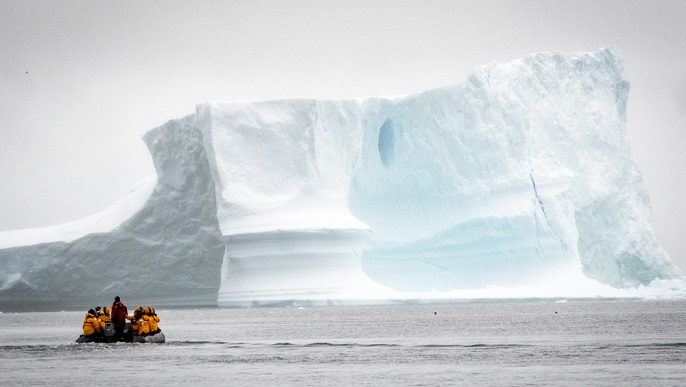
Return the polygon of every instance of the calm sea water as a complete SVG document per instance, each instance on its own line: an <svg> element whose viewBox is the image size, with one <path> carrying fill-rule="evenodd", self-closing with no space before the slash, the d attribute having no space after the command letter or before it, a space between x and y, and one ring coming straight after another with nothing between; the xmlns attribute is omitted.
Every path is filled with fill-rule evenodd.
<svg viewBox="0 0 686 387"><path fill-rule="evenodd" d="M167 340L166 344L76 344L84 312L0 313L0 385L102 385L116 381L117 385L311 385L315 386L384 385L405 386L472 385L639 385L686 386L686 301L585 301L579 302L499 302L380 306L242 309L180 309L158 310Z"/></svg>

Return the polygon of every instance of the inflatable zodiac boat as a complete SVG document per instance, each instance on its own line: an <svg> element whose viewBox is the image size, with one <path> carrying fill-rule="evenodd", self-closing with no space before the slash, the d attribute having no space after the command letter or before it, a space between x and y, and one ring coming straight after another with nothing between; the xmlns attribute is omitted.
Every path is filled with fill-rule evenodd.
<svg viewBox="0 0 686 387"><path fill-rule="evenodd" d="M141 335L133 334L129 323L127 324L122 334L117 335L111 323L107 323L105 330L104 335L96 336L92 335L87 337L81 334L78 339L77 337L76 343L89 343L93 342L98 343L113 343L117 342L138 343L165 343L165 337L161 329L156 332L145 335Z"/></svg>

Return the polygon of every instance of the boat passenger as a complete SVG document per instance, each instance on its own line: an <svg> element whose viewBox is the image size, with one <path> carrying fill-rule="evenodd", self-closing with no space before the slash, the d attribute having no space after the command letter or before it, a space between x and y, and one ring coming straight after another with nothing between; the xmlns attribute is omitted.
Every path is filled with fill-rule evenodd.
<svg viewBox="0 0 686 387"><path fill-rule="evenodd" d="M157 316L154 308L150 307L151 308L148 308L149 312L149 316L148 320L150 327L150 333L155 333L159 332L159 328L158 324L160 320L158 316Z"/></svg>
<svg viewBox="0 0 686 387"><path fill-rule="evenodd" d="M158 330L157 321L155 320L155 316L153 316L152 309L151 307L145 307L144 312L143 319L147 322L150 334L156 333Z"/></svg>
<svg viewBox="0 0 686 387"><path fill-rule="evenodd" d="M98 315L96 310L96 312L98 320L101 322L101 326L104 328L105 325L112 322L112 319L110 315L110 309L109 307L105 307Z"/></svg>
<svg viewBox="0 0 686 387"><path fill-rule="evenodd" d="M150 322L149 307L141 308L139 312L138 326L138 335L143 336L147 335L152 332Z"/></svg>
<svg viewBox="0 0 686 387"><path fill-rule="evenodd" d="M126 320L128 312L127 308L121 301L119 296L116 296L111 311L111 319L117 336L121 336L123 332L126 325Z"/></svg>
<svg viewBox="0 0 686 387"><path fill-rule="evenodd" d="M140 317L138 324L138 330L137 332L139 336L145 336L149 334L150 332L150 325L148 320L142 316Z"/></svg>
<svg viewBox="0 0 686 387"><path fill-rule="evenodd" d="M116 340L116 333L112 321L110 313L110 307L104 307L101 312L97 317L100 323L103 333L108 339L112 340Z"/></svg>
<svg viewBox="0 0 686 387"><path fill-rule="evenodd" d="M134 315L127 315L126 318L131 321L131 328L134 333L137 333L140 329L140 323L142 319L143 311L142 307L138 306L135 310L133 314Z"/></svg>
<svg viewBox="0 0 686 387"><path fill-rule="evenodd" d="M111 309L108 307L104 307L103 312L103 317L107 323L112 321L111 314L110 315Z"/></svg>
<svg viewBox="0 0 686 387"><path fill-rule="evenodd" d="M92 308L87 313L84 320L83 325L83 334L85 337L93 339L94 338L102 335L103 330L101 327L100 323L97 318L96 313Z"/></svg>
<svg viewBox="0 0 686 387"><path fill-rule="evenodd" d="M100 318L103 314L102 308L99 306L98 306L94 308L96 318L100 321ZM101 324L101 326L104 326L104 324Z"/></svg>

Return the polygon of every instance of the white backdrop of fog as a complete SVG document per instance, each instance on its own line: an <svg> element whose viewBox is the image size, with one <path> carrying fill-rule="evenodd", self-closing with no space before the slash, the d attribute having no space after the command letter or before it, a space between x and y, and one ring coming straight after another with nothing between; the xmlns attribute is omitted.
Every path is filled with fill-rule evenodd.
<svg viewBox="0 0 686 387"><path fill-rule="evenodd" d="M127 194L137 181L155 172L141 136L145 131L193 112L195 104L215 100L251 100L303 97L334 98L406 94L462 81L473 67L494 61L506 62L536 51L589 51L609 45L619 46L625 60L626 76L631 84L628 111L628 128L633 155L638 161L653 204L653 226L659 241L679 266L686 272L686 208L681 199L686 186L686 43L686 2L680 1L303 1L48 1L0 0L0 181L0 231L65 223L100 211Z"/></svg>

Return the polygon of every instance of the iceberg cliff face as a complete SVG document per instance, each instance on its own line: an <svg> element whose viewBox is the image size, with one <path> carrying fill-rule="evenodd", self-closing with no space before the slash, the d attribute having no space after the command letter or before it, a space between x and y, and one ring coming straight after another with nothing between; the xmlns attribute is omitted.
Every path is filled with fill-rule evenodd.
<svg viewBox="0 0 686 387"><path fill-rule="evenodd" d="M289 100L251 103L216 103L199 105L197 109L198 125L202 133L217 192L217 217L226 247L222 270L222 282L217 303L222 306L280 305L301 301L318 304L354 302L367 298L365 294L383 291L362 272L360 261L363 242L369 228L350 213L347 202L355 161L359 158L361 133L359 104L354 101Z"/></svg>
<svg viewBox="0 0 686 387"><path fill-rule="evenodd" d="M220 281L219 273L224 249L217 226L213 184L202 145L202 139L195 126L195 116L179 119L147 132L145 140L152 155L158 177L149 184L114 206L81 222L36 230L23 230L0 233L0 306L21 309L94 306L113 301L114 295L120 295L122 299L151 305L214 304ZM110 224L113 217L127 219L108 230L99 226ZM45 241L37 244L37 234L42 234Z"/></svg>
<svg viewBox="0 0 686 387"><path fill-rule="evenodd" d="M350 198L352 212L376 231L365 256L366 269L382 283L408 290L423 290L535 284L538 280L580 269L586 276L619 288L649 283L654 277L679 275L657 243L645 218L650 208L636 163L631 158L625 130L625 111L629 86L622 76L622 65L617 51L611 48L587 54L538 53L508 64L492 64L475 69L464 83L390 101L371 102L366 115L362 156L356 167Z"/></svg>
<svg viewBox="0 0 686 387"><path fill-rule="evenodd" d="M94 303L117 294L159 304L216 302L223 306L311 303L349 303L438 297L435 291L533 287L543 296L575 296L550 291L552 285L565 281L578 289L596 281L619 288L647 285L656 278L671 279L681 275L657 242L646 219L650 205L636 163L631 159L625 131L625 108L629 89L616 48L581 54L537 53L507 64L491 64L477 68L460 84L396 98L375 97L341 101L308 99L200 104L194 115L171 121L145 135L159 176L154 191L142 189L116 209L69 227L0 233L0 305L24 302ZM117 226L112 214L121 218L128 219Z"/></svg>

